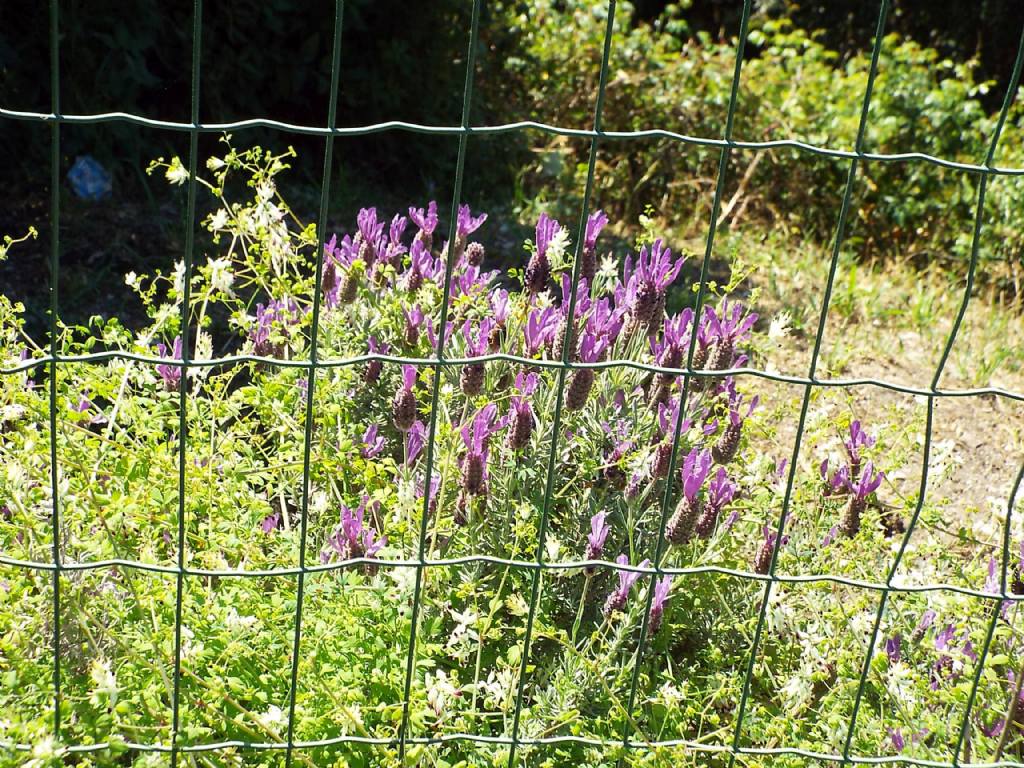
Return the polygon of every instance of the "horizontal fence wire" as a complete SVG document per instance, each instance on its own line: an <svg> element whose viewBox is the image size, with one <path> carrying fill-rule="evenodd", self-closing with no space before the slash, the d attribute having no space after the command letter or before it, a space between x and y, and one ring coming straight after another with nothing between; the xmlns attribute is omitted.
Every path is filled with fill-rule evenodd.
<svg viewBox="0 0 1024 768"><path fill-rule="evenodd" d="M0 376L46 367L49 372L49 404L52 561L23 560L0 554L0 564L51 574L53 589L53 735L67 754L87 754L115 747L170 755L174 766L181 755L232 748L285 751L285 765L291 765L294 751L349 743L397 747L402 760L408 746L467 742L508 748L507 766L517 765L518 747L569 744L632 751L681 746L697 754L727 755L731 768L741 756L791 756L843 765L1022 766L1018 761L960 762L970 717L1001 606L1024 598L1007 590L1011 518L1024 475L1024 465L1018 470L1004 515L999 589L982 591L948 583L902 584L896 574L922 510L928 483L936 399L990 395L1022 402L1024 393L997 387L945 389L938 386L970 301L977 268L987 183L991 177L1024 175L1024 168L994 166L995 152L1024 67L1024 34L986 157L977 164L917 153L884 154L865 151L864 142L889 3L881 1L855 147L841 150L788 139L756 142L736 140L732 134L752 0L744 0L725 130L722 138L695 137L667 130L605 131L600 124L615 22L615 0L609 0L598 89L595 95L593 128L573 129L533 121L473 126L470 119L482 0L473 0L460 126L438 126L396 121L356 127L336 126L344 0L336 0L327 126L309 126L259 119L222 123L200 121L199 109L203 0L194 0L191 68L191 123L169 122L121 112L91 115L63 115L60 100L60 25L57 0L50 0L51 113L0 109L0 118L49 124L51 138L49 354L0 368ZM317 349L323 259L317 259L309 359L285 361L246 354L192 360L189 351L188 294L193 263L199 134L258 127L326 137L317 238L318 254L324 252L334 139L390 131L459 136L459 149L453 181L451 233L455 230L469 136L532 131L591 140L573 270L575 279L593 185L598 142L657 138L720 150L718 173L697 297L697 312L705 300L721 202L733 152L791 149L850 162L836 227L827 281L808 373L803 378L741 367L709 372L692 368L698 327L693 323L685 367L667 368L625 359L589 364L570 362L573 327L570 323L557 361L540 361L503 353L457 359L444 355L454 248L449 251L442 296L440 332L433 358L413 358L375 354L321 360ZM665 524L672 505L672 484L666 484L653 566L613 564L602 560L545 561L545 540L566 377L575 368L618 368L680 376L684 404L693 382L705 377L750 376L805 388L776 536L784 534L810 399L814 388L872 386L927 399L927 407L920 490L911 520L884 581L867 581L827 573L798 575L775 573L779 547L774 547L767 574L715 566L664 567ZM177 563L173 566L123 559L74 562L61 557L56 373L61 365L113 363L117 361L191 369L255 363L309 371L302 459L302 519L297 566L248 570L192 568L186 565L185 513L188 375L182 375L179 396ZM666 575L718 574L763 583L763 594L730 744L710 744L687 739L644 740L633 730L632 719L653 591L649 590L630 682L626 722L620 739L602 739L580 736L527 737L519 733L532 633L543 572L587 567L636 572L651 581ZM115 122L190 134L181 358L176 360L117 350L63 356L58 349L60 242L60 126ZM822 379L816 371L858 167L866 162L921 162L978 175L977 203L966 284L959 310L930 386L911 386L874 378ZM319 564L307 564L306 524L310 492L314 390L317 371L371 362L432 366L433 375L422 514L415 559L358 558ZM435 559L427 558L426 541L442 373L446 367L501 360L557 370L559 386L534 560L477 555ZM61 740L61 573L120 568L176 576L171 744L123 741L65 745ZM297 577L286 741L275 743L239 740L179 745L183 591L186 577ZM400 728L396 739L352 735L306 741L294 739L306 575L371 565L416 569ZM511 736L466 733L421 738L408 732L424 569L475 563L499 565L530 571L532 580ZM775 584L831 583L879 592L878 603L841 755L790 747L762 748L741 745L745 712L767 609ZM891 594L939 590L991 601L991 614L951 763L897 756L851 755L852 740L882 619ZM684 407L678 408L669 473L677 464ZM568 315L575 306L577 280L572 280ZM6 743L1 746L30 752L34 745Z"/></svg>
<svg viewBox="0 0 1024 768"><path fill-rule="evenodd" d="M529 131L574 138L626 141L641 139L667 139L694 146L758 151L778 149L793 149L815 155L837 159L855 159L878 162L923 162L945 168L986 175L1007 176L1024 176L1024 167L966 163L919 152L883 153L833 148L790 139L754 141L693 136L663 129L649 129L625 131L569 128L532 120L491 125L455 126L432 125L400 121L390 121L353 127L334 127L303 125L267 119L250 119L219 123L186 123L158 120L120 112L89 115L67 115L20 111L0 108L0 117L31 122L78 124L123 123L172 131L217 133L254 128L266 128L286 133L325 136L360 136L391 131L438 135L478 135L482 136Z"/></svg>

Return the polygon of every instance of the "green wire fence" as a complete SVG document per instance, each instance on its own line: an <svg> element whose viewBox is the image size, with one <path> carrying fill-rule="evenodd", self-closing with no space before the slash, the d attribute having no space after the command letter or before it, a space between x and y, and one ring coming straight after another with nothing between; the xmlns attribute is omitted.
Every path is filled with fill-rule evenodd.
<svg viewBox="0 0 1024 768"><path fill-rule="evenodd" d="M65 572L123 567L176 576L171 744L123 742L120 746L141 751L168 753L173 767L182 753L225 749L284 750L284 764L290 767L295 750L346 743L397 746L402 761L409 745L464 741L508 747L507 766L519 765L519 746L571 743L618 749L687 746L696 753L727 754L730 768L741 755L788 755L843 764L901 763L926 766L959 766L969 720L1003 601L1023 599L1007 591L1011 513L1024 476L1024 465L1016 475L1004 518L999 594L952 585L899 586L892 582L919 518L927 489L936 398L992 395L1024 403L1024 393L999 388L939 389L939 382L971 298L977 266L986 190L992 176L1024 176L1024 168L994 166L995 152L1024 67L1024 33L986 157L976 165L918 153L880 154L865 152L863 146L890 0L881 0L854 150L846 151L789 140L750 142L734 140L733 129L752 0L744 0L724 136L695 137L664 130L604 131L602 118L615 16L616 0L609 0L600 74L591 129L572 129L530 121L491 126L472 126L470 120L482 0L473 0L460 125L451 127L392 122L349 128L336 126L344 0L336 0L327 125L298 125L262 119L223 123L202 122L199 109L203 1L194 0L190 123L161 121L130 114L66 115L61 113L59 1L50 0L51 113L47 114L0 109L2 118L49 124L51 138L50 355L0 369L0 374L13 374L45 363L49 369L49 434L57 435L57 371L60 364L125 359L154 364L168 360L115 351L62 357L58 348L60 244L60 146L62 125L118 122L189 133L187 204L181 370L250 360L308 369L308 395L305 402L300 550L298 567L242 571L189 568L185 563L185 510L188 376L181 376L179 412L177 567L114 559L65 564L61 559L59 477L56 439L50 439L52 562L25 561L0 554L0 563L53 574L53 736L61 743L61 578ZM669 475L675 470L686 403L694 377L724 375L692 369L698 326L693 322L685 369L669 369L619 359L589 364L570 362L574 328L569 323L557 361L539 361L498 354L472 358L474 363L503 360L557 369L558 387L535 560L517 560L482 555L428 560L426 544L442 369L469 361L444 356L453 250L449 252L441 305L440 336L433 359L414 359L385 355L364 355L338 360L318 360L322 259L317 264L312 319L312 340L309 360L287 361L244 355L190 360L188 309L193 261L199 133L258 127L326 137L316 252L323 254L335 138L391 131L459 136L449 231L455 231L469 136L532 130L590 140L589 161L579 220L568 314L573 317L583 235L590 204L599 143L657 137L721 150L697 298L697 317L705 301L719 215L734 150L763 151L785 147L850 162L837 221L825 291L807 377L777 375L744 366L725 372L803 386L803 397L776 536L785 530L810 399L815 388L868 385L927 398L927 412L920 491L915 509L885 581L873 582L831 575L776 575L777 546L773 550L767 575L714 566L663 568L666 522L673 505L674 486L667 482L661 504L661 525L652 566L618 566L653 580L662 575L715 573L762 581L764 588L730 744L712 745L681 740L632 741L639 678L654 590L649 589L630 681L625 731L616 743L583 736L523 738L519 731L542 572L592 564L588 562L545 562L546 538L566 380L573 368L625 367L683 377L682 405L677 411ZM311 741L293 739L306 579L311 574L356 566L370 561L362 558L324 564L307 564L307 524L310 489L314 389L318 370L373 361L426 364L433 367L423 503L416 560L372 560L374 564L413 567L416 578L398 739L348 735ZM818 379L816 371L856 176L866 162L924 162L977 176L977 203L966 283L957 315L930 385L909 386L872 378ZM183 745L177 743L180 720L183 597L186 577L259 577L296 576L297 596L291 659L287 738L282 744L238 741ZM498 564L530 571L531 583L511 737L458 733L431 738L408 735L424 568L477 562ZM777 583L829 582L879 592L877 610L841 755L787 747L745 747L740 745L752 679L773 586ZM990 600L993 609L950 764L899 756L862 757L851 754L851 744L883 615L892 593L940 589ZM96 752L110 744L62 744L68 754ZM7 744L10 749L31 750L33 745ZM985 765L1023 765L1006 760Z"/></svg>

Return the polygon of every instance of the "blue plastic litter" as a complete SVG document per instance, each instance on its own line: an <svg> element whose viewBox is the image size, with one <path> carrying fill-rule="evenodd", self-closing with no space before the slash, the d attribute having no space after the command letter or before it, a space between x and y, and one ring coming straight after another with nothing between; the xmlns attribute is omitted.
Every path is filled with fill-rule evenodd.
<svg viewBox="0 0 1024 768"><path fill-rule="evenodd" d="M77 157L67 176L73 191L80 198L90 200L100 200L110 196L112 187L111 175L96 159L89 155Z"/></svg>

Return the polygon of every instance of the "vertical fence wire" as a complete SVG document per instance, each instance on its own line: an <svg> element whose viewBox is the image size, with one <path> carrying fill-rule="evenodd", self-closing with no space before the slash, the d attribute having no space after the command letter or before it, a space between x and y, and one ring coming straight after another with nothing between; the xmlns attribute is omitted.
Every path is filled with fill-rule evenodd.
<svg viewBox="0 0 1024 768"><path fill-rule="evenodd" d="M447 330L452 273L455 263L458 212L461 200L466 154L471 125L470 119L480 18L481 0L473 0L464 85L461 123L463 130L460 135L454 180L440 315L431 392L431 405L426 445L423 501L418 539L416 568L402 707L402 715L399 733L399 761L404 764L408 736L410 701L415 664L416 642L424 579L427 532L429 520L436 441L436 432Z"/></svg>
<svg viewBox="0 0 1024 768"><path fill-rule="evenodd" d="M632 668L622 743L624 748L629 748L630 729L635 721L633 717L643 656L648 638L650 614L653 603L655 580L664 575L661 566L666 547L665 531L674 495L675 479L681 435L692 380L690 374L684 374L678 409L673 429L668 471L660 511L660 520L654 558L654 573L650 574L644 611L641 618L640 632ZM686 371L692 371L700 319L706 295L710 262L712 257L719 215L728 171L736 110L752 0L744 0L737 43L737 49L728 105L724 137L727 144L721 151L708 232L688 345ZM616 763L621 768L622 758Z"/></svg>
<svg viewBox="0 0 1024 768"><path fill-rule="evenodd" d="M52 639L54 703L53 720L54 738L59 744L61 729L61 676L60 655L61 633L61 603L60 599L61 547L57 412L56 408L59 346L58 337L60 252L60 121L51 123L50 172L50 304L49 331L50 335L49 392L49 412L52 552L53 570L51 582L53 619ZM50 28L51 109L55 115L60 115L60 77L59 0L51 0L49 8Z"/></svg>
<svg viewBox="0 0 1024 768"><path fill-rule="evenodd" d="M203 0L193 0L191 92L185 250L181 316L181 352L178 400L177 545L175 575L174 671L171 704L171 745L136 745L145 751L170 751L170 764L176 767L181 753L196 745L180 745L183 615L186 575L186 519L189 371L196 366L190 346L190 290L194 256L199 133L210 128L199 121ZM592 130L579 133L590 137L588 168L578 224L566 326L557 366L557 388L535 560L529 564L531 583L510 737L490 740L508 746L507 768L516 766L518 747L529 742L520 735L533 633L545 571L557 566L544 560L567 377L575 368L571 356L577 329L574 321L583 238L593 189L615 20L616 0L609 0ZM53 738L60 744L62 727L61 608L62 540L57 406L59 364L60 186L61 124L70 120L61 114L59 0L49 0L49 56L51 65L49 323L49 405L52 578ZM438 741L410 738L410 708L416 664L417 632L422 609L437 428L456 241L468 141L474 130L470 120L482 1L473 0L438 337L433 364L422 510L415 563L415 578L403 691L402 712L397 739L361 739L398 746L399 761L404 765L408 743ZM844 765L872 761L850 753L883 620L902 560L918 524L927 494L936 400L946 394L938 388L971 299L978 263L988 181L998 170L994 165L995 153L1024 69L1024 30L1015 63L983 165L966 169L979 175L972 239L963 296L926 396L927 406L920 487L909 524L882 585L840 756L825 756ZM296 746L295 723L307 564L307 525L311 484L316 372L320 367L318 344L323 267L338 100L344 0L335 0L331 77L317 237L310 355L304 366L307 373L303 444L300 543L290 674L285 765L291 767ZM692 368L701 311L705 301L720 209L733 149L743 145L732 138L752 0L744 0L724 135L721 144L717 180L675 424L654 558L632 666L620 747L630 749L641 672L655 581L664 574L665 529L672 502L685 408L694 373ZM861 163L878 157L865 152L864 143L890 0L881 0L854 150L849 163L822 302L784 492L775 534L780 542L786 526L811 396L818 382L817 368L856 180ZM1007 592L1011 520L1024 475L1024 465L1016 476L1004 517L999 592L988 596L992 604L983 645L977 659L951 759L955 768L969 742L970 720ZM730 768L741 753L758 751L742 748L743 725L772 592L780 577L775 574L780 545L772 551L728 750ZM258 750L273 745L243 744ZM485 740L468 733L469 740Z"/></svg>
<svg viewBox="0 0 1024 768"><path fill-rule="evenodd" d="M868 121L871 100L890 0L881 1L867 82L863 99L855 146L856 156L851 160L838 218L834 243L808 374L809 381L805 386L789 469L786 488L778 521L775 527L775 543L772 549L768 571L769 579L765 585L738 706L729 763L729 768L734 766L742 736L743 724L751 689L751 685L771 596L775 582L775 572L793 491L807 414L815 380L817 365L823 338L851 200Z"/></svg>
<svg viewBox="0 0 1024 768"><path fill-rule="evenodd" d="M555 468L563 407L565 403L566 377L571 368L570 351L575 348L575 309L577 301L584 235L595 174L598 143L601 127L615 17L616 0L609 0L593 120L594 132L589 152L588 167L576 241L565 324L566 329L559 352L560 362L557 374L557 394L551 429L551 445L548 456L544 496L540 513L536 554L536 567L532 572L530 599L518 674L517 688L507 768L515 766L531 643L545 563L545 542L554 483Z"/></svg>
<svg viewBox="0 0 1024 768"><path fill-rule="evenodd" d="M176 768L179 756L179 733L181 722L182 632L182 617L185 587L186 541L186 501L187 481L189 372L192 355L190 348L190 316L191 286L196 224L195 220L198 162L198 137L202 24L203 0L194 0L193 11L191 74L191 120L194 128L190 133L187 188L187 202L181 320L181 361L179 385L177 544L173 682L171 735L171 767Z"/></svg>
<svg viewBox="0 0 1024 768"><path fill-rule="evenodd" d="M302 633L302 625L307 569L306 561L308 546L307 537L308 525L316 376L318 368L318 345L326 235L332 173L334 135L333 130L337 120L337 103L340 84L340 61L344 0L335 0L335 15L332 42L331 75L327 122L332 131L326 136L316 243L314 289L310 337L310 353L306 384L305 420L303 438L302 488L299 551L299 572L297 577L296 596L288 705L285 768L290 768L293 760L295 715Z"/></svg>

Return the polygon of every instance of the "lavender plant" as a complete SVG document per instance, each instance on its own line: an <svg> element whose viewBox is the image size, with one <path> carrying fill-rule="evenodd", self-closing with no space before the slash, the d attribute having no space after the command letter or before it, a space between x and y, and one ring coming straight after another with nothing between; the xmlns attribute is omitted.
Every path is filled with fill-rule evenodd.
<svg viewBox="0 0 1024 768"><path fill-rule="evenodd" d="M210 250L194 266L125 278L149 312L148 326L130 330L113 319L84 329L58 325L58 366L36 365L45 348L24 334L20 306L0 295L0 456L0 536L4 561L0 593L0 733L6 764L60 764L70 747L97 745L82 764L150 766L156 758L133 745L171 742L177 561L185 565L180 634L180 746L240 741L281 746L290 731L297 742L327 742L293 754L308 765L399 765L399 738L406 739L406 765L492 765L508 754L502 740L516 736L530 765L597 765L620 756L628 765L671 765L699 754L716 765L741 724L744 743L836 752L846 744L850 705L870 651L853 750L944 760L965 712L974 756L991 755L1020 743L1016 602L1004 602L972 711L967 697L981 664L990 601L951 592L899 592L882 615L875 647L868 647L876 593L814 578L771 584L760 645L751 647L766 576L814 571L869 582L894 563L915 500L900 500L889 480L906 462L886 431L847 419L842 466L820 460L836 437L813 421L791 474L763 439L777 428L771 398L738 369L757 362L758 316L737 291L741 277L703 292L680 281L687 260L645 223L634 254L598 258L609 217L593 211L576 248L567 227L543 214L518 271L488 271L485 247L470 239L489 219L461 204L448 237L436 202L388 217L369 207L358 212L354 232L330 236L319 253L315 228L299 223L277 188L290 154L235 150L229 143L198 180L216 205L204 222ZM53 661L50 572L54 544L60 555L62 739L51 740ZM996 595L995 560L936 545L921 552ZM280 751L228 748L220 758L275 765ZM306 566L298 657L294 657L298 566ZM179 159L153 163L174 184L189 179ZM754 654L746 718L736 722L749 655ZM238 175L248 180L253 199L236 202L227 193ZM103 350L131 352L95 361L82 355ZM537 560L544 563L534 604L531 586ZM1006 565L1018 583L1024 555ZM56 484L50 482L51 440L57 459ZM419 553L435 562L416 576ZM184 485L178 485L181 442L185 455ZM682 740L691 748L649 745Z"/></svg>

